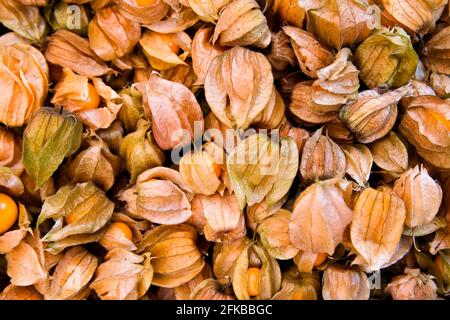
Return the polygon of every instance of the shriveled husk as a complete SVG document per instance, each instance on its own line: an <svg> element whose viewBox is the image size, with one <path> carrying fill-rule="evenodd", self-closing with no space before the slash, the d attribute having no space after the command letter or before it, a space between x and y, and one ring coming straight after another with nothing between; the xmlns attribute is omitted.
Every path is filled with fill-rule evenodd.
<svg viewBox="0 0 450 320"><path fill-rule="evenodd" d="M366 186L370 177L371 170L373 162L373 158L371 152L367 146L360 144L356 144L354 145L342 145L341 147L345 155L346 159L346 174L350 176L358 185L360 187Z"/></svg>
<svg viewBox="0 0 450 320"><path fill-rule="evenodd" d="M162 165L165 159L165 155L162 151L156 144L150 130L150 123L144 119L139 119L136 125L136 131L133 132L124 137L120 146L120 155L123 159L127 170L131 176L130 182L134 183L139 175L146 170L158 166Z"/></svg>
<svg viewBox="0 0 450 320"><path fill-rule="evenodd" d="M242 252L251 242L247 237L242 237L232 242L226 243L216 243L214 246L212 261L213 261L213 273L217 279L228 278L232 277L235 265L238 258Z"/></svg>
<svg viewBox="0 0 450 320"><path fill-rule="evenodd" d="M161 0L157 1L153 4L148 5L144 6L140 6L136 0L122 0L116 2L122 15L127 18L133 21L137 22L141 24L151 24L157 22L161 20L165 17L169 10L169 6L166 1Z"/></svg>
<svg viewBox="0 0 450 320"><path fill-rule="evenodd" d="M206 279L199 283L194 289L191 294L190 298L193 300L235 300L234 296L227 294L223 292L224 286L220 281L213 279Z"/></svg>
<svg viewBox="0 0 450 320"><path fill-rule="evenodd" d="M123 103L122 107L116 117L122 122L125 129L127 133L129 133L136 130L139 119L143 117L144 112L142 103L142 94L136 89L132 87L120 90L119 94L122 98Z"/></svg>
<svg viewBox="0 0 450 320"><path fill-rule="evenodd" d="M180 224L171 226L163 225L157 227L147 232L138 246L138 252L147 252L151 254L152 258L151 263L154 271L152 283L154 285L166 288L173 288L189 281L204 269L205 262L202 254L196 244L197 238L197 233L192 227L185 224Z"/></svg>
<svg viewBox="0 0 450 320"><path fill-rule="evenodd" d="M15 175L19 176L23 173L24 167L22 161L22 139L6 128L0 125L0 150L2 150L0 157L0 167L6 167L10 169Z"/></svg>
<svg viewBox="0 0 450 320"><path fill-rule="evenodd" d="M423 51L424 57L423 61L428 68L433 72L436 72L444 74L450 75L450 68L447 62L448 51L450 50L450 40L449 36L450 32L450 27L445 27L436 34L426 43Z"/></svg>
<svg viewBox="0 0 450 320"><path fill-rule="evenodd" d="M323 128L319 128L306 142L302 154L300 164L300 173L304 184L310 184L317 180L325 180L333 178L341 178L345 175L346 167L346 159L345 154L339 146L331 139L326 136L322 135Z"/></svg>
<svg viewBox="0 0 450 320"><path fill-rule="evenodd" d="M289 38L286 33L282 29L276 33L271 31L271 39L272 41L271 46L271 50L267 57L272 66L273 70L282 71L291 66L295 66L297 63L297 59Z"/></svg>
<svg viewBox="0 0 450 320"><path fill-rule="evenodd" d="M95 277L90 286L102 300L136 300L142 297L148 290L152 282L153 274L153 270L149 253L145 253L140 256L121 248L117 248L108 252L103 263L99 265Z"/></svg>
<svg viewBox="0 0 450 320"><path fill-rule="evenodd" d="M432 278L432 276L422 273L419 269L405 268L405 274L394 277L392 281L388 285L385 290L387 294L391 295L394 300L433 300L437 299L437 287Z"/></svg>
<svg viewBox="0 0 450 320"><path fill-rule="evenodd" d="M282 274L283 279L282 282L282 287L280 291L275 294L272 298L272 300L318 300L320 296L321 285L317 274L299 274L295 268L291 268Z"/></svg>

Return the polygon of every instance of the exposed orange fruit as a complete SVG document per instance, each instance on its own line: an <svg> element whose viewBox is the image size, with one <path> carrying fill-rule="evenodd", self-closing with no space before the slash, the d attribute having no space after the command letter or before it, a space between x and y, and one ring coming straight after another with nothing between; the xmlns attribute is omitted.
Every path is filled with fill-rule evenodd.
<svg viewBox="0 0 450 320"><path fill-rule="evenodd" d="M252 296L257 296L259 293L259 283L260 269L258 268L253 268L253 267L248 269L247 276L247 290L249 295Z"/></svg>
<svg viewBox="0 0 450 320"><path fill-rule="evenodd" d="M180 48L178 45L173 42L173 38L170 35L166 34L160 34L160 38L168 45L170 49L173 53L178 55Z"/></svg>
<svg viewBox="0 0 450 320"><path fill-rule="evenodd" d="M128 225L122 222L115 222L110 225L109 229L112 230L119 232L121 232L128 240L132 240L132 231Z"/></svg>
<svg viewBox="0 0 450 320"><path fill-rule="evenodd" d="M79 107L83 110L88 110L97 108L100 104L100 97L95 88L92 84L88 83L88 99L84 101L80 101L79 103Z"/></svg>
<svg viewBox="0 0 450 320"><path fill-rule="evenodd" d="M0 192L0 234L1 234L7 231L14 225L17 220L18 216L18 209L17 205L13 199L9 196Z"/></svg>
<svg viewBox="0 0 450 320"><path fill-rule="evenodd" d="M314 263L314 267L320 266L321 265L325 262L328 257L329 256L325 253L319 253Z"/></svg>
<svg viewBox="0 0 450 320"><path fill-rule="evenodd" d="M157 3L159 1L157 0L137 0L137 4L142 7L151 6Z"/></svg>

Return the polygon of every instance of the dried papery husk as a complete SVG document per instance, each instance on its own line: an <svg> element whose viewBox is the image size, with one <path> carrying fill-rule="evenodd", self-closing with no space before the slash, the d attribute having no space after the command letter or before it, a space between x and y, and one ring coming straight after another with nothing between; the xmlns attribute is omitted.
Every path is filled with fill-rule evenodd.
<svg viewBox="0 0 450 320"><path fill-rule="evenodd" d="M159 21L152 24L147 24L143 26L155 32L167 33L171 33L180 32L185 30L191 27L197 23L200 19L198 15L191 9L187 9L179 11L174 11L169 14L165 20Z"/></svg>
<svg viewBox="0 0 450 320"><path fill-rule="evenodd" d="M0 150L2 150L0 157L0 166L9 168L15 175L19 176L23 173L24 167L22 161L22 139L6 128L0 125Z"/></svg>
<svg viewBox="0 0 450 320"><path fill-rule="evenodd" d="M197 194L192 201L192 210L195 211L194 215L204 217L204 225L203 230L206 240L214 242L219 242L228 243L245 236L246 232L244 215L240 209L234 194L227 193L223 194L225 195L216 194L208 196Z"/></svg>
<svg viewBox="0 0 450 320"><path fill-rule="evenodd" d="M404 1L400 0L382 0L380 1L374 1L379 5L382 12L382 20L383 24L388 26L399 25L406 29L413 37L417 34L417 36L422 37L435 27L435 23L439 18L448 2L447 0L427 0L423 1L413 0Z"/></svg>
<svg viewBox="0 0 450 320"><path fill-rule="evenodd" d="M88 182L75 185L67 185L62 187L53 195L45 199L42 209L37 221L38 226L46 220L51 218L56 221L55 226L41 239L46 242L57 242L73 236L88 234L94 234L106 225L113 213L114 207L114 203L108 199L103 191L95 186L92 182ZM68 219L69 215L73 222L62 227L62 218Z"/></svg>
<svg viewBox="0 0 450 320"><path fill-rule="evenodd" d="M124 56L132 52L133 49L138 42L141 36L141 28L139 23L125 18L120 12L118 6L110 6L97 11L95 15L89 24L89 42L90 46L97 56L106 61L110 61Z"/></svg>
<svg viewBox="0 0 450 320"><path fill-rule="evenodd" d="M338 266L328 266L325 270L322 282L323 282L322 295L325 300L368 300L370 295L370 283L365 273L357 268L348 269Z"/></svg>
<svg viewBox="0 0 450 320"><path fill-rule="evenodd" d="M260 9L258 3L254 0L235 0L223 8L219 13L219 18L216 25L212 42L214 43L218 42L221 46L252 46L260 48L265 48L271 43L271 35L268 27L266 18Z"/></svg>
<svg viewBox="0 0 450 320"><path fill-rule="evenodd" d="M154 272L152 284L160 287L171 288L184 284L194 278L204 268L205 262L202 254L196 244L197 238L197 234L194 228L185 224L172 225L174 226L162 225L157 227L147 232L142 240L138 245L138 251L151 253L152 258L151 262Z"/></svg>
<svg viewBox="0 0 450 320"><path fill-rule="evenodd" d="M162 165L165 159L165 156L161 149L156 144L150 130L150 124L147 120L141 119L137 121L136 130L124 137L120 146L120 155L125 162L125 166L131 177L130 182L134 183L139 175L146 170Z"/></svg>
<svg viewBox="0 0 450 320"><path fill-rule="evenodd" d="M273 215L283 206L287 199L287 195L286 195L276 203L271 205L269 205L266 200L251 206L247 206L246 213L246 223L247 227L255 231L258 225L265 219Z"/></svg>
<svg viewBox="0 0 450 320"><path fill-rule="evenodd" d="M324 180L334 178L340 178L344 177L346 170L346 156L340 147L331 139L326 136L322 135L323 128L319 128L306 142L302 154L300 162L300 173L304 184L310 184L317 180Z"/></svg>
<svg viewBox="0 0 450 320"><path fill-rule="evenodd" d="M242 140L240 135L241 131L230 128L218 119L212 111L205 118L205 131L203 135L205 141L212 142L218 146L223 149L228 153L231 152L238 143L238 142Z"/></svg>
<svg viewBox="0 0 450 320"><path fill-rule="evenodd" d="M319 37L327 44L335 49L339 49L343 47L356 45L366 39L371 33L376 26L370 13L370 7L368 0L311 0L309 1L303 1L299 2L300 7L306 11L307 15L307 29Z"/></svg>
<svg viewBox="0 0 450 320"><path fill-rule="evenodd" d="M35 43L41 43L44 39L48 30L45 20L39 13L39 9L35 6L22 4L18 1L10 0L0 0L0 22L8 28Z"/></svg>
<svg viewBox="0 0 450 320"><path fill-rule="evenodd" d="M360 72L360 77L363 83L370 88L385 86L392 88L400 87L406 84L415 73L418 63L418 58L417 54L412 46L410 38L402 28L398 27L394 27L391 31L385 28L380 29L368 38L355 50L354 57L354 61Z"/></svg>
<svg viewBox="0 0 450 320"><path fill-rule="evenodd" d="M305 129L292 126L293 125L288 122L284 122L280 128L280 138L291 137L295 142L297 146L299 153L300 157L302 153L306 142L310 137L310 132Z"/></svg>
<svg viewBox="0 0 450 320"><path fill-rule="evenodd" d="M216 243L214 246L213 257L212 261L213 273L217 279L227 278L231 278L234 270L235 264L242 251L246 249L248 245L251 241L246 237L243 237L229 243Z"/></svg>
<svg viewBox="0 0 450 320"><path fill-rule="evenodd" d="M348 206L345 199L346 191L350 183L343 180L335 179L320 181L313 184L303 191L295 201L293 211L289 225L289 232L292 243L297 248L303 251L313 253L326 253L330 255L334 253L336 246L343 241L343 236L345 228L349 225L352 219L352 211ZM311 237L304 237L307 233Z"/></svg>
<svg viewBox="0 0 450 320"><path fill-rule="evenodd" d="M449 97L450 89L450 78L448 75L432 72L429 79L429 84L432 88L436 94L438 96L443 99L445 99ZM427 94L430 95L434 95L432 94Z"/></svg>
<svg viewBox="0 0 450 320"><path fill-rule="evenodd" d="M3 291L0 295L0 300L22 300L20 301L29 300L43 300L43 296L32 286L16 286L11 284L9 285L3 289Z"/></svg>
<svg viewBox="0 0 450 320"><path fill-rule="evenodd" d="M190 298L192 300L235 300L234 296L224 293L225 286L219 281L214 279L205 279L196 286L192 291Z"/></svg>
<svg viewBox="0 0 450 320"><path fill-rule="evenodd" d="M176 300L192 300L191 296L194 290L202 281L213 277L211 269L209 265L205 263L205 265L201 272L194 277L194 278L187 282L179 286L173 288L173 290Z"/></svg>
<svg viewBox="0 0 450 320"><path fill-rule="evenodd" d="M145 171L138 176L136 183L137 194L136 203L137 213L140 217L148 220L153 223L173 225L179 224L187 221L192 214L191 207L189 200L191 196L191 190L183 181L179 172L166 167L156 167Z"/></svg>
<svg viewBox="0 0 450 320"><path fill-rule="evenodd" d="M405 202L406 214L405 225L410 228L416 228L430 223L437 214L441 205L443 193L440 186L428 173L427 169L422 165L418 165L413 168L403 173L399 179L395 181L393 191Z"/></svg>
<svg viewBox="0 0 450 320"><path fill-rule="evenodd" d="M18 216L17 227L10 230L1 235L0 236L0 254L5 254L11 251L20 244L22 240L26 237L27 234L31 233L31 229L29 228L30 224L30 217L24 205L19 203L18 208Z"/></svg>
<svg viewBox="0 0 450 320"><path fill-rule="evenodd" d="M204 125L203 115L199 104L193 93L185 86L181 84L163 79L154 74L152 74L146 84L137 88L142 92L144 101L144 111L147 118L151 118L152 122L152 132L156 142L161 149L168 150L188 144L192 140L196 138L193 134L200 135L203 133Z"/></svg>
<svg viewBox="0 0 450 320"><path fill-rule="evenodd" d="M450 68L447 62L448 52L450 49L450 27L445 27L432 37L425 45L423 52L424 57L423 60L424 64L433 72L450 75Z"/></svg>
<svg viewBox="0 0 450 320"><path fill-rule="evenodd" d="M7 274L10 278L10 284L17 286L25 286L36 285L45 281L49 278L45 266L42 243L39 238L39 234L37 232L33 234L30 233L15 247L5 255L7 263Z"/></svg>
<svg viewBox="0 0 450 320"><path fill-rule="evenodd" d="M341 148L345 154L346 162L346 173L357 183L359 187L365 187L368 183L371 172L373 162L373 158L371 152L367 146L360 144L353 145L342 145Z"/></svg>
<svg viewBox="0 0 450 320"><path fill-rule="evenodd" d="M385 136L393 127L397 119L398 110L397 103L405 96L412 93L409 85L398 89L381 94L374 90L365 91L361 92L355 100L345 105L340 111L340 118L344 123L355 135L357 141L364 144L373 142Z"/></svg>
<svg viewBox="0 0 450 320"><path fill-rule="evenodd" d="M222 173L224 162L218 162L217 159L206 150L202 148L199 150L193 150L183 156L180 161L179 166L179 171L183 180L195 194L213 195L218 190L222 183L220 179Z"/></svg>
<svg viewBox="0 0 450 320"><path fill-rule="evenodd" d="M121 248L117 248L108 252L103 263L99 265L94 279L89 287L94 290L100 299L105 300L136 300L145 295L151 285L153 276L153 269L151 262L150 253L145 253L142 255L138 255Z"/></svg>
<svg viewBox="0 0 450 320"><path fill-rule="evenodd" d="M122 98L123 103L122 107L116 117L123 123L125 129L128 133L136 130L139 119L143 117L144 113L143 108L142 94L138 90L133 87L120 90L119 94Z"/></svg>
<svg viewBox="0 0 450 320"><path fill-rule="evenodd" d="M317 71L324 68L332 63L334 59L334 57L329 48L323 45L320 40L310 33L302 29L290 26L284 26L283 30L289 38L301 70L308 76L314 79L317 79Z"/></svg>
<svg viewBox="0 0 450 320"><path fill-rule="evenodd" d="M295 268L290 268L289 270L283 273L282 287L281 290L274 295L271 300L318 300L320 296L321 286L318 275L314 274L301 274L300 276Z"/></svg>
<svg viewBox="0 0 450 320"><path fill-rule="evenodd" d="M191 90L196 95L199 88L195 82L197 78L194 72L192 65L190 63L186 65L178 65L168 70L162 71L160 74L162 78L177 83L182 84Z"/></svg>
<svg viewBox="0 0 450 320"><path fill-rule="evenodd" d="M255 267L260 268L259 279L259 294L251 299L264 300L269 300L274 294L280 290L282 278L280 268L276 259L270 256L265 248L255 243L248 243L240 253L235 263L232 276L232 283L234 292L238 300L250 300L251 298L248 291L248 283L247 279L248 269L251 267Z"/></svg>
<svg viewBox="0 0 450 320"><path fill-rule="evenodd" d="M124 249L129 251L133 251L137 249L136 245L134 244L133 239L129 239L122 230L114 226L112 223L107 229L103 236L99 241L99 242L106 250L110 251L119 248ZM120 222L125 224L131 231L133 226L127 221L126 222L118 220Z"/></svg>
<svg viewBox="0 0 450 320"><path fill-rule="evenodd" d="M63 107L66 110L76 113L79 119L86 125L95 130L108 128L116 118L117 115L122 106L122 100L121 96L99 78L93 78L92 83L100 99L99 107L92 109L84 109L84 103L90 99L88 85L90 80L86 77L78 76L69 69L65 68L63 72L63 76L60 82L55 87L56 93L52 100L55 105Z"/></svg>
<svg viewBox="0 0 450 320"><path fill-rule="evenodd" d="M212 44L213 28L203 28L198 30L195 35L192 42L192 49L191 53L193 70L197 78L195 85L203 85L205 80L206 75L209 67L211 63L214 58L221 55L226 50L217 44Z"/></svg>
<svg viewBox="0 0 450 320"><path fill-rule="evenodd" d="M386 176L390 179L395 179L399 178L401 174L407 170L408 166L408 153L404 144L394 131L390 131L386 136L368 145L373 157L373 160L378 167L382 169Z"/></svg>
<svg viewBox="0 0 450 320"><path fill-rule="evenodd" d="M297 59L294 51L290 43L290 39L284 31L282 29L276 33L271 31L271 50L267 57L272 66L272 68L278 71L282 71L291 66L295 66L297 63Z"/></svg>
<svg viewBox="0 0 450 320"><path fill-rule="evenodd" d="M100 59L92 50L89 45L89 41L73 32L66 30L58 30L50 36L49 43L45 52L45 58L51 63L69 69L82 76L91 77L97 77L105 75L115 74L116 72L107 66L105 62Z"/></svg>
<svg viewBox="0 0 450 320"><path fill-rule="evenodd" d="M88 32L88 27L89 21L91 16L89 11L86 6L81 5L71 4L62 1L57 3L53 6L47 6L44 10L44 15L47 21L54 30L67 29L76 33L82 36L87 36ZM78 20L72 18L76 15Z"/></svg>
<svg viewBox="0 0 450 320"><path fill-rule="evenodd" d="M53 274L49 290L44 296L46 300L69 300L81 292L88 284L93 276L98 264L98 258L83 248L79 246L72 248L65 253L64 257L59 261Z"/></svg>
<svg viewBox="0 0 450 320"><path fill-rule="evenodd" d="M74 183L79 183L91 181L96 185L105 191L107 191L114 185L115 179L121 168L121 159L110 152L108 146L98 137L95 136L88 140L89 147L81 152L70 162L69 169L69 173Z"/></svg>
<svg viewBox="0 0 450 320"><path fill-rule="evenodd" d="M435 96L420 96L411 98L407 103L406 110L399 127L400 131L416 149L417 153L428 162L439 168L447 169L450 168L450 110L448 102Z"/></svg>
<svg viewBox="0 0 450 320"><path fill-rule="evenodd" d="M227 156L227 168L235 194L241 209L244 209L247 203L250 206L265 201L269 208L283 198L289 190L298 169L298 150L293 139L289 138L282 139L275 141L263 134L254 134L240 142L232 152Z"/></svg>
<svg viewBox="0 0 450 320"><path fill-rule="evenodd" d="M276 213L265 219L258 225L257 230L261 240L261 244L266 248L268 252L273 258L281 260L287 260L293 258L298 253L298 249L292 245L289 235L289 222L290 222L292 213L289 210L279 209Z"/></svg>
<svg viewBox="0 0 450 320"><path fill-rule="evenodd" d="M390 283L386 286L385 293L391 295L394 300L433 300L437 299L437 287L432 278L432 276L422 273L420 269L405 268L404 274L394 277Z"/></svg>
<svg viewBox="0 0 450 320"><path fill-rule="evenodd" d="M49 72L47 64L44 57L40 51L30 45L22 43L16 43L5 46L0 46L0 87L5 92L0 99L0 122L12 127L20 127L29 122L32 117L42 105L46 97L49 86Z"/></svg>
<svg viewBox="0 0 450 320"><path fill-rule="evenodd" d="M369 270L374 271L380 270L390 259L394 255L400 240L406 215L405 205L402 199L397 196L394 192L386 188L379 190L368 188L358 195L354 205L353 212L354 214L350 230L351 241L354 248L357 252L358 256L352 263L366 265Z"/></svg>
<svg viewBox="0 0 450 320"><path fill-rule="evenodd" d="M219 14L222 8L232 2L232 0L213 0L215 1L207 0L187 0L189 7L191 7L201 20L212 23L215 23L219 18Z"/></svg>
<svg viewBox="0 0 450 320"><path fill-rule="evenodd" d="M124 0L122 1L117 1L120 13L125 17L133 21L137 22L141 24L152 24L157 22L161 20L165 17L169 10L169 6L166 1L160 0L148 5L143 6L139 5L137 0Z"/></svg>
<svg viewBox="0 0 450 320"><path fill-rule="evenodd" d="M314 253L310 252L298 251L297 255L293 259L293 261L297 267L298 271L303 274L313 274L313 270L316 268L321 269L329 256L323 253Z"/></svg>
<svg viewBox="0 0 450 320"><path fill-rule="evenodd" d="M80 146L83 125L77 119L74 114L63 111L59 112L55 109L46 107L39 110L35 115L27 126L24 132L23 153L23 164L28 174L34 181L37 187L42 187L44 183L48 181L51 176L57 169L65 158L77 151Z"/></svg>
<svg viewBox="0 0 450 320"><path fill-rule="evenodd" d="M334 141L342 145L343 144L353 144L354 140L355 140L354 135L339 118L331 121L324 124L324 133L330 138Z"/></svg>
<svg viewBox="0 0 450 320"><path fill-rule="evenodd" d="M104 129L99 129L96 133L104 142L108 147L113 154L119 154L121 144L123 140L124 136L124 129L121 121L115 120L108 128Z"/></svg>
<svg viewBox="0 0 450 320"><path fill-rule="evenodd" d="M7 32L0 36L0 47L4 47L15 44L19 43L22 44L26 44L31 45L31 41L14 32L10 31L12 32Z"/></svg>
<svg viewBox="0 0 450 320"><path fill-rule="evenodd" d="M211 63L205 78L205 96L209 106L217 118L227 126L231 128L237 128L246 129L264 109L269 102L272 95L274 81L270 64L266 57L262 54L237 46L214 58Z"/></svg>
<svg viewBox="0 0 450 320"><path fill-rule="evenodd" d="M145 31L139 41L139 43L151 66L156 70L162 71L170 69L178 65L186 65L186 59L191 50L192 40L185 32L180 32L165 34L152 31ZM179 55L172 51L170 43L174 46L182 49L182 51Z"/></svg>
<svg viewBox="0 0 450 320"><path fill-rule="evenodd" d="M282 97L274 85L272 91L271 98L266 106L258 116L252 121L252 126L262 129L275 129L279 128L285 119L285 105L284 101Z"/></svg>
<svg viewBox="0 0 450 320"><path fill-rule="evenodd" d="M20 195L24 192L24 186L21 180L10 168L6 167L0 167L0 192L9 194L10 195L16 197Z"/></svg>

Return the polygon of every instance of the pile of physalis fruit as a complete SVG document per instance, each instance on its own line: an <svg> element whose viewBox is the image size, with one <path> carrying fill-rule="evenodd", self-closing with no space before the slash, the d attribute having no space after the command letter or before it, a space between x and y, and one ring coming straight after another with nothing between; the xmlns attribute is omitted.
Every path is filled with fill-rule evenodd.
<svg viewBox="0 0 450 320"><path fill-rule="evenodd" d="M443 299L450 293L450 101L450 9L448 0L23 0L0 0L0 287L0 299L144 299L275 300L356 299Z"/></svg>

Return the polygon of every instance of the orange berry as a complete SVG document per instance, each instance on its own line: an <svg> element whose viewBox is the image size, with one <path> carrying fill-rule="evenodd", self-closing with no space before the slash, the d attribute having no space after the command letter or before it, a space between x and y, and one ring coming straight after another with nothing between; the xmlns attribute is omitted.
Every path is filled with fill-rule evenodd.
<svg viewBox="0 0 450 320"><path fill-rule="evenodd" d="M219 177L220 177L221 173L221 166L216 163L213 164L213 169L216 176Z"/></svg>
<svg viewBox="0 0 450 320"><path fill-rule="evenodd" d="M319 253L314 263L314 267L320 266L321 265L325 262L328 257L329 256L325 253Z"/></svg>
<svg viewBox="0 0 450 320"><path fill-rule="evenodd" d="M170 49L173 53L178 55L180 48L177 44L174 43L172 37L168 34L159 34L159 35L163 42L164 42L168 45Z"/></svg>
<svg viewBox="0 0 450 320"><path fill-rule="evenodd" d="M259 293L259 283L260 269L258 268L253 268L253 267L248 269L247 276L247 290L249 295L252 296L257 296Z"/></svg>
<svg viewBox="0 0 450 320"><path fill-rule="evenodd" d="M137 4L142 7L151 6L157 3L158 0L137 0Z"/></svg>
<svg viewBox="0 0 450 320"><path fill-rule="evenodd" d="M13 199L9 196L0 192L0 234L1 234L7 231L14 225L17 220L18 216L18 209L17 205Z"/></svg>
<svg viewBox="0 0 450 320"><path fill-rule="evenodd" d="M88 86L88 99L84 101L79 101L79 106L81 110L88 110L97 108L100 104L100 97L98 93L93 85L89 83Z"/></svg>
<svg viewBox="0 0 450 320"><path fill-rule="evenodd" d="M122 222L115 222L110 225L109 229L117 232L121 232L128 240L132 240L132 231L128 225Z"/></svg>

